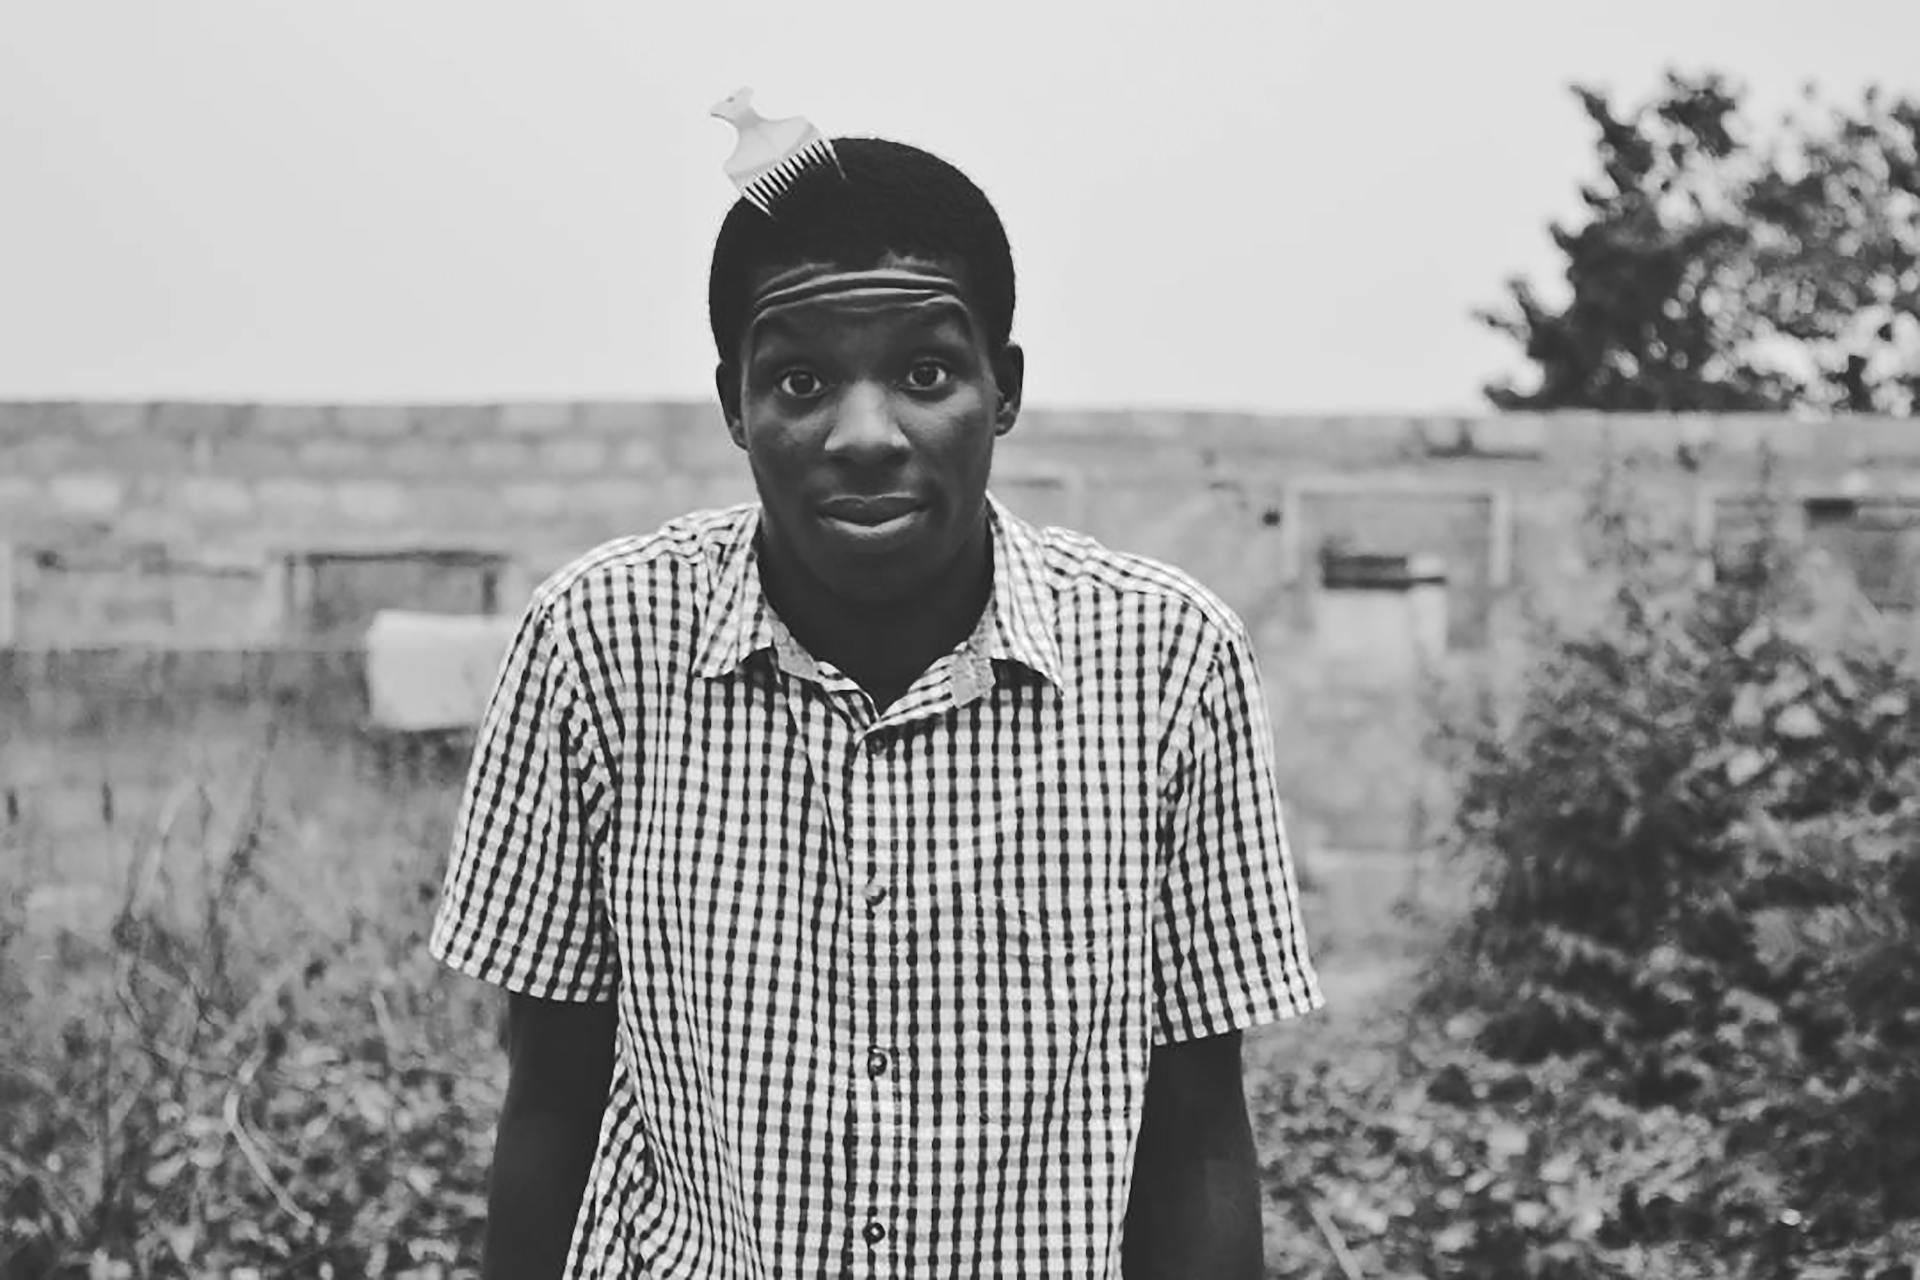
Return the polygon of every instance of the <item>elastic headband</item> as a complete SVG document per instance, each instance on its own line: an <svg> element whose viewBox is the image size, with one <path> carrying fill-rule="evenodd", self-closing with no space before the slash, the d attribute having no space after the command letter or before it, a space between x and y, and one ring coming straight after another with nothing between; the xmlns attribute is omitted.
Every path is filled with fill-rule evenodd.
<svg viewBox="0 0 1920 1280"><path fill-rule="evenodd" d="M746 332L750 334L756 325L776 311L825 298L857 309L865 305L897 305L903 302L926 302L945 297L967 305L959 286L950 276L897 267L849 271L806 267L776 275L748 301Z"/></svg>

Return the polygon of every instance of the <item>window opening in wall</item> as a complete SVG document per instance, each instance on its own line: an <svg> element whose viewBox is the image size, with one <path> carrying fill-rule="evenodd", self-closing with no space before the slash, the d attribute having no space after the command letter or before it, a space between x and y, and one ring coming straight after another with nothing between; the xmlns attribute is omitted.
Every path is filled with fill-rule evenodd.
<svg viewBox="0 0 1920 1280"><path fill-rule="evenodd" d="M1807 542L1849 573L1864 597L1880 610L1908 612L1920 607L1920 498L1885 497L1836 500L1809 500L1805 505Z"/></svg>
<svg viewBox="0 0 1920 1280"><path fill-rule="evenodd" d="M1920 611L1920 497L1900 495L1812 494L1776 503L1756 495L1724 495L1713 502L1708 542L1716 577L1728 581L1746 560L1742 553L1761 535L1769 518L1777 522L1777 535L1845 573L1867 601L1882 611Z"/></svg>
<svg viewBox="0 0 1920 1280"><path fill-rule="evenodd" d="M1445 565L1446 648L1473 651L1489 644L1496 597L1506 587L1511 561L1509 517L1505 495L1498 490L1345 484L1334 481L1302 484L1291 491L1287 513L1291 524L1292 570L1299 623L1306 630L1316 629L1314 597L1326 584L1327 565L1338 560L1343 575L1366 560L1400 566L1386 571L1405 573L1408 562Z"/></svg>
<svg viewBox="0 0 1920 1280"><path fill-rule="evenodd" d="M283 615L290 638L322 643L355 643L382 608L467 615L493 615L501 612L501 582L507 571L510 558L501 552L463 548L380 547L344 549L306 549L284 555L286 590Z"/></svg>
<svg viewBox="0 0 1920 1280"><path fill-rule="evenodd" d="M16 550L11 543L0 541L0 647L11 646L15 640L14 608L15 604L15 570Z"/></svg>

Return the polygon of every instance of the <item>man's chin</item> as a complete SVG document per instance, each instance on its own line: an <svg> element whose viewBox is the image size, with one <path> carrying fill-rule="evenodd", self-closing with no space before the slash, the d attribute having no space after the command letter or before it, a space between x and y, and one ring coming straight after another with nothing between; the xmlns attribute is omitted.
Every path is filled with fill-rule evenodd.
<svg viewBox="0 0 1920 1280"><path fill-rule="evenodd" d="M929 588L938 576L940 557L927 512L912 511L890 520L863 524L820 516L807 544L807 572L837 597L853 602L884 603L907 600Z"/></svg>
<svg viewBox="0 0 1920 1280"><path fill-rule="evenodd" d="M927 573L877 562L869 566L836 565L829 572L817 572L815 576L835 599L854 607L874 609L909 605L924 596L931 584Z"/></svg>

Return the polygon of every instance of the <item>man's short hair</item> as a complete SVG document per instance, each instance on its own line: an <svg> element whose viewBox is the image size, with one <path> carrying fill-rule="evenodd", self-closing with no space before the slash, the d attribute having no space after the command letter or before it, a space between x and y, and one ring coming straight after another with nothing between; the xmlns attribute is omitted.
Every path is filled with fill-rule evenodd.
<svg viewBox="0 0 1920 1280"><path fill-rule="evenodd" d="M1010 339L1015 297L1015 278L1008 241L1000 217L984 193L955 166L917 147L879 138L836 138L833 142L845 178L830 165L809 168L773 206L773 217L739 199L723 221L715 244L709 278L709 318L720 361L729 367L739 359L754 277L765 269L819 262L855 271L873 266L889 253L945 260L963 268L968 297L992 350L1000 350Z"/></svg>

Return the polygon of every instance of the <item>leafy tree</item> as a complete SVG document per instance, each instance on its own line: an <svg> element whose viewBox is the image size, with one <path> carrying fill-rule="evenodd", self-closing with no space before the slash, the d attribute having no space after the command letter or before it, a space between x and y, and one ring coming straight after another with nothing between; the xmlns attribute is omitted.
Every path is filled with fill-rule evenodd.
<svg viewBox="0 0 1920 1280"><path fill-rule="evenodd" d="M1494 383L1485 392L1498 408L1627 411L1778 411L1920 413L1920 101L1867 90L1857 110L1820 106L1812 92L1769 133L1757 130L1742 110L1741 91L1718 75L1670 75L1651 101L1623 113L1590 87L1573 90L1597 132L1599 176L1581 188L1586 220L1550 231L1565 260L1565 305L1553 305L1525 279L1509 280L1505 305L1476 313L1478 319L1515 340L1536 368L1528 386Z"/></svg>

